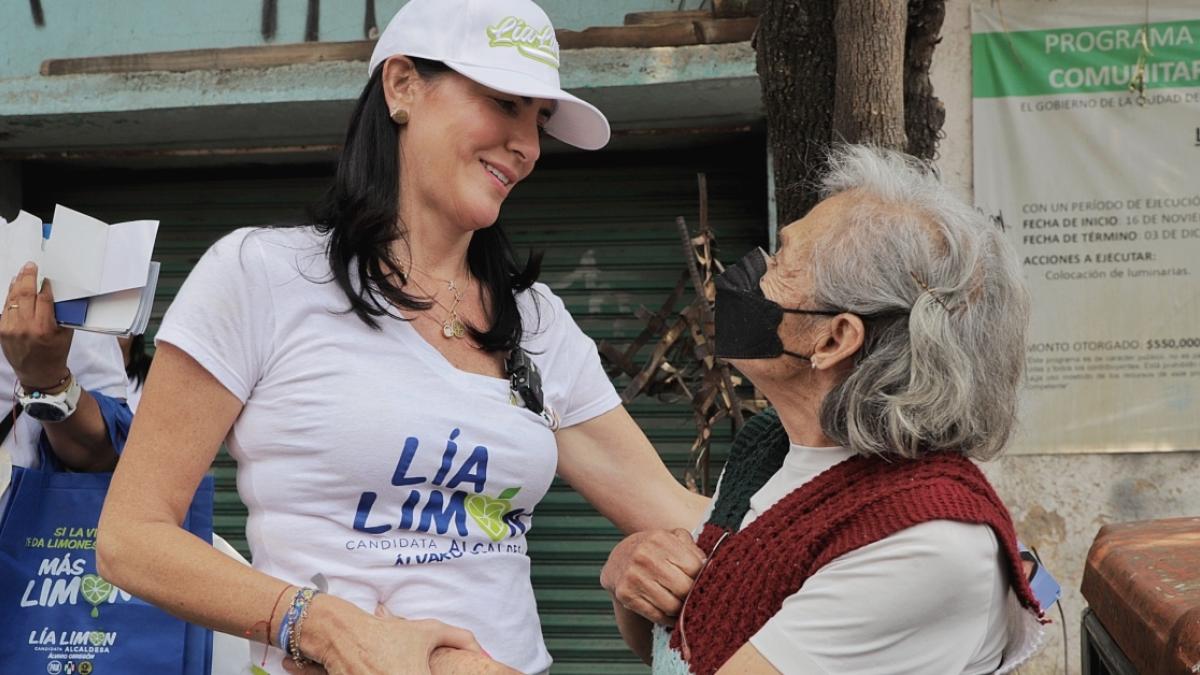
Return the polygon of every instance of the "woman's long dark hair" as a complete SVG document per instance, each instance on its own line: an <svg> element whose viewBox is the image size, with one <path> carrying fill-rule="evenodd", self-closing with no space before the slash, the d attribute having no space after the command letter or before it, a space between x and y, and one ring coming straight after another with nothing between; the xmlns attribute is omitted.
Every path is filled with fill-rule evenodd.
<svg viewBox="0 0 1200 675"><path fill-rule="evenodd" d="M369 326L378 330L380 317L402 318L391 310L391 305L408 310L426 310L432 303L404 291L402 269L392 254L392 243L406 236L398 217L399 193L398 128L390 117L381 82L384 68L379 66L364 89L353 112L332 185L312 209L317 230L328 235L327 254L334 280L350 301L350 310ZM475 232L468 247L467 260L470 272L483 285L491 326L485 331L470 326L471 335L487 352L508 351L518 346L523 329L515 294L530 288L540 273L542 253L532 253L523 268L517 264L513 247L498 223ZM413 58L417 73L426 80L450 73L451 69L439 62Z"/></svg>
<svg viewBox="0 0 1200 675"><path fill-rule="evenodd" d="M144 384L153 358L146 351L144 334L130 337L129 354L126 366L126 376L135 383L135 388L141 388Z"/></svg>

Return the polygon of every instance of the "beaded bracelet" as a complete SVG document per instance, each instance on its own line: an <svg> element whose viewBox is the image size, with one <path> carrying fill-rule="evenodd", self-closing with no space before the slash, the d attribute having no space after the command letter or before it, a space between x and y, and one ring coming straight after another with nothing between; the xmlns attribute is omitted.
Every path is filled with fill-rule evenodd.
<svg viewBox="0 0 1200 675"><path fill-rule="evenodd" d="M307 616L313 598L321 592L316 589L307 587L299 589L293 598L292 605L285 619L285 639L280 642L282 648L289 653L297 667L302 668L309 664L309 660L302 655L300 648L300 639L304 620Z"/></svg>
<svg viewBox="0 0 1200 675"><path fill-rule="evenodd" d="M302 655L300 647L302 629L304 622L308 615L312 600L319 594L318 589L306 589L300 612L294 624L294 631L291 642L293 662L300 668L307 666L311 662Z"/></svg>
<svg viewBox="0 0 1200 675"><path fill-rule="evenodd" d="M297 604L304 588L297 588L281 621L276 641L279 648L287 652L292 629L292 624L299 615L300 611Z"/></svg>

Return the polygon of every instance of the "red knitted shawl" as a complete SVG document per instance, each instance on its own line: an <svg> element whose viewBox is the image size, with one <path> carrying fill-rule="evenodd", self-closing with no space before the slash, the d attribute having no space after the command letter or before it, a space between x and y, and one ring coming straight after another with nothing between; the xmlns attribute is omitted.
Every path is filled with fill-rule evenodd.
<svg viewBox="0 0 1200 675"><path fill-rule="evenodd" d="M734 533L710 521L702 531L698 543L708 556L708 562L693 586L670 642L697 675L713 674L780 609L784 600L798 591L810 576L838 557L917 524L933 520L948 520L991 526L1007 561L1010 579L1022 604L1042 616L1022 569L1014 529L1007 510L977 466L959 454L936 454L918 460L857 456L836 465L783 498L743 530Z"/></svg>

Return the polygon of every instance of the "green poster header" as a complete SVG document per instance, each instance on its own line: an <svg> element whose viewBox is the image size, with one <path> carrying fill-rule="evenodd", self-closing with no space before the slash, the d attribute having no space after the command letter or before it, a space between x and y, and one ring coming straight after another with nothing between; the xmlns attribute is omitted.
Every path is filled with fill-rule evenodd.
<svg viewBox="0 0 1200 675"><path fill-rule="evenodd" d="M1161 23L1141 24L1011 32L980 33L972 35L973 93L975 98L1051 95L1127 91L1132 79L1137 76L1143 41L1149 46L1150 54L1145 58L1144 75L1146 89L1200 87L1200 20Z"/></svg>

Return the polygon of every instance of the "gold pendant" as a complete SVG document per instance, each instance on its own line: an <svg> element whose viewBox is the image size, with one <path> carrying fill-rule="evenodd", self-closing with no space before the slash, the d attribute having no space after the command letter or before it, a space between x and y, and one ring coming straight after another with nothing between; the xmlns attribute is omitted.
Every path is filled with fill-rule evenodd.
<svg viewBox="0 0 1200 675"><path fill-rule="evenodd" d="M456 319L453 322L453 336L456 338L463 338L466 333L466 329L464 324L460 320Z"/></svg>

